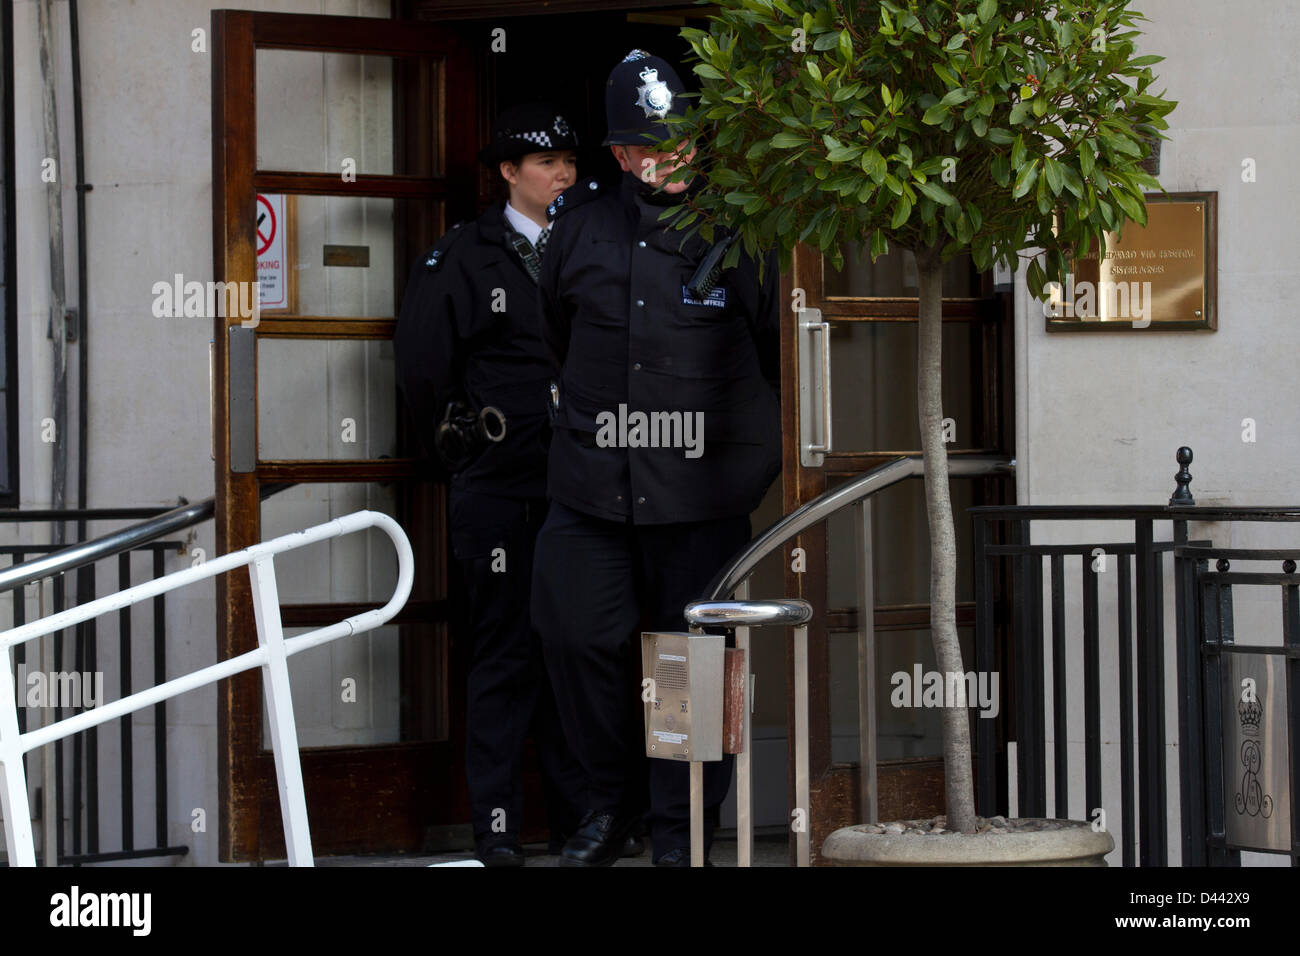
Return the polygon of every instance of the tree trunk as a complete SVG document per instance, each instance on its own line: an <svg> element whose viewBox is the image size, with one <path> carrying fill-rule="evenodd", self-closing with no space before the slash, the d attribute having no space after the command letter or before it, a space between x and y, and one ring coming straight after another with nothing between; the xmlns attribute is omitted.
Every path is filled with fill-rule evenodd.
<svg viewBox="0 0 1300 956"><path fill-rule="evenodd" d="M931 633L937 668L942 675L965 673L955 620L956 543L949 486L947 451L943 437L942 382L942 263L938 250L923 250L916 253L919 284L918 373L918 411L924 461L924 478L931 553ZM972 833L976 828L968 709L964 694L965 681L957 680L954 687L961 689L953 706L943 709L943 748L948 829Z"/></svg>

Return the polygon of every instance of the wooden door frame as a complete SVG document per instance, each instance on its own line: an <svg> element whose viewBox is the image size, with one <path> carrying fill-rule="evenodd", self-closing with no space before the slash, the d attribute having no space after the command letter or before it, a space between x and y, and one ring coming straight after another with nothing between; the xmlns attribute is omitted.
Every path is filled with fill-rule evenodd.
<svg viewBox="0 0 1300 956"><path fill-rule="evenodd" d="M817 864L819 846L833 830L859 822L860 767L832 761L829 643L831 631L856 627L856 616L837 614L827 606L826 526L824 522L801 534L790 545L804 548L807 569L797 574L786 561L785 592L811 602L816 612L808 627L809 782L811 801L807 816L813 864ZM797 247L790 270L782 277L781 370L783 454L783 511L787 514L826 491L828 474L859 474L895 459L893 454L839 455L818 470L803 467L800 453L800 420L796 320L783 306L794 301L794 289L802 289L807 308L820 308L825 320L847 319L862 309L824 298L821 254L808 246ZM1014 344L1011 295L993 292L990 275L981 276L981 299L945 302L945 321L981 321L985 384L980 415L997 447L964 450L951 455L1010 454L1014 443ZM881 820L919 818L943 813L945 800L942 759L923 757L881 762L876 773ZM870 310L883 321L916 321L918 304L915 298L873 299ZM795 727L794 664L793 642L787 641L787 727ZM1003 478L982 479L976 487L997 500L1015 485ZM898 612L874 612L877 632L898 626ZM796 807L794 763L791 757L788 775L788 806ZM793 833L789 840L792 866L797 853Z"/></svg>
<svg viewBox="0 0 1300 956"><path fill-rule="evenodd" d="M448 109L442 177L363 175L344 185L339 174L256 170L255 65L257 48L442 59L442 91L447 73L474 69L471 61L448 38L444 26L381 19L214 10L211 15L213 50L212 86L214 278L220 282L251 281L256 277L252 196L261 191L406 199L452 199L449 181L473 182L475 134L471 109ZM423 843L420 801L432 798L451 805L451 781L434 777L436 743L422 741L378 746L306 749L301 754L303 776L318 852L356 852L396 846L415 848ZM259 674L248 672L218 684L220 859L227 862L274 858L284 853L273 757L261 749L263 705ZM230 332L241 324L238 316L214 319L215 528L217 553L230 553L258 542L261 488L270 482L388 481L418 476L415 460L257 462L253 472L232 473L230 443ZM257 647L249 577L234 571L216 578L218 659L229 658ZM266 317L255 330L257 337L392 339L395 318ZM321 623L322 606L283 607L286 627ZM362 794L373 815L361 822L348 802L329 798L350 788ZM393 622L408 623L445 610L415 600ZM337 620L366 606L331 605ZM417 566L417 577L442 574L437 554L432 568Z"/></svg>

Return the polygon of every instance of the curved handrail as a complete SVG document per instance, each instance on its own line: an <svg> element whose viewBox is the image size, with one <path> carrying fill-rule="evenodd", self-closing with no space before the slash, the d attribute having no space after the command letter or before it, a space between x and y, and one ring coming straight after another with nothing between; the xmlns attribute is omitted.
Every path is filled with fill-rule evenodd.
<svg viewBox="0 0 1300 956"><path fill-rule="evenodd" d="M828 518L838 511L905 479L923 475L923 459L919 456L902 456L865 474L843 486L823 493L773 524L740 550L732 560L718 572L705 590L701 600L713 602L725 599L749 576L762 559L788 540ZM949 456L949 474L953 477L974 477L1014 472L1015 460L1000 456Z"/></svg>
<svg viewBox="0 0 1300 956"><path fill-rule="evenodd" d="M744 627L753 626L797 626L807 623L813 617L813 607L802 599L759 601L696 601L687 605L684 615L689 625L700 626Z"/></svg>

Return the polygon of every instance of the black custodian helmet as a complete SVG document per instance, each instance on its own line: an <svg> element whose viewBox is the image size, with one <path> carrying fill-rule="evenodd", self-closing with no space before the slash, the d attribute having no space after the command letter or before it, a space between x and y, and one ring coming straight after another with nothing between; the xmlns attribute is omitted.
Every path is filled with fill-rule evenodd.
<svg viewBox="0 0 1300 956"><path fill-rule="evenodd" d="M670 131L662 120L671 112L679 114L684 112L684 103L681 99L685 87L673 66L665 60L635 48L610 72L606 86L606 114L608 134L602 145L644 145L666 139Z"/></svg>
<svg viewBox="0 0 1300 956"><path fill-rule="evenodd" d="M578 150L579 141L566 119L551 104L535 103L513 107L501 113L493 124L492 139L479 153L479 160L492 169L505 160L514 160L529 153L556 150Z"/></svg>

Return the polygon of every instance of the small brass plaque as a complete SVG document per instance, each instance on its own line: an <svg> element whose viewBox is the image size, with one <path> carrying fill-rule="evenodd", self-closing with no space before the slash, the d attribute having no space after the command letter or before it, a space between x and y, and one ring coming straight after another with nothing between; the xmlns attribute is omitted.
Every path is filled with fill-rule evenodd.
<svg viewBox="0 0 1300 956"><path fill-rule="evenodd" d="M1121 234L1107 232L1105 254L1099 259L1096 252L1077 260L1064 285L1050 284L1051 294L1043 305L1048 331L1217 330L1217 193L1148 194L1146 227L1126 222Z"/></svg>
<svg viewBox="0 0 1300 956"><path fill-rule="evenodd" d="M324 266L369 267L369 246L332 245L324 245Z"/></svg>

